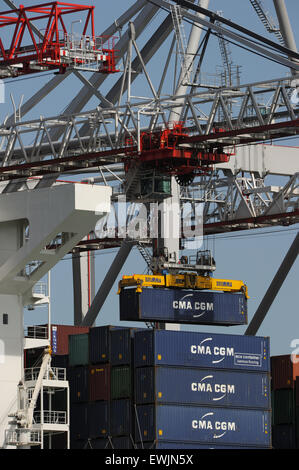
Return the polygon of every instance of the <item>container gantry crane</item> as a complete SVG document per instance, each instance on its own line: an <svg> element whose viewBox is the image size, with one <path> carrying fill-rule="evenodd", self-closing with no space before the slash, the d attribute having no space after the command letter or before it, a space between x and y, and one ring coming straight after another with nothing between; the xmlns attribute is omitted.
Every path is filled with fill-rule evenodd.
<svg viewBox="0 0 299 470"><path fill-rule="evenodd" d="M173 3L161 0L137 0L99 36L112 37L125 28L118 41L106 50L94 40L93 29L89 35L93 40L74 52L72 38L58 36L55 31L58 25L51 16L54 6L36 11L15 7L10 0L3 0L14 7L7 16L18 18L13 43L1 46L3 78L46 70L59 71L22 105L22 120L9 115L0 127L0 170L2 206L15 207L13 202L17 197L27 208L36 207L35 201L47 200L37 215L42 217L49 230L38 239L40 234L34 214L23 212L31 223L30 237L37 243L32 253L30 241L22 246L9 246L0 268L1 299L8 312L17 311L21 320L23 306L33 302L32 285L65 253L93 247L120 246L119 251L93 301L89 297L86 306L74 305L79 309L76 322L88 325L93 324L136 240L83 238L95 223L96 208L92 203L105 199L107 203L101 214L108 213L110 190L103 195L90 194L89 204L65 208L66 226L52 227L58 206L60 214L72 191L82 193L77 202L92 189L88 184L76 185L76 190L56 179L63 174L74 175L100 171L99 181L106 186L120 182L118 189L134 203L159 200L156 191L144 192L140 186L144 178L169 178L169 187L162 195L165 217L175 203L189 200L205 202L204 229L208 234L257 227L267 224L297 223L299 219L298 208L298 176L292 150L285 151L284 160L265 144L279 138L299 135L298 107L292 102L291 93L297 85L296 76L299 71L299 54L286 39L284 45L276 43L208 10L209 2L174 1L180 6L180 21L190 20L193 25L186 51L180 50L182 72L173 90L164 94L163 87L173 81L165 78L171 72L170 61L181 25L173 23ZM197 58L201 69L211 34L219 34L291 70L291 75L233 87L200 89L200 83L190 83ZM209 289L215 287L221 290L248 290L242 281L218 280L205 275L187 263L178 265L179 257L156 257L168 243L178 252L178 242L160 235L152 260L153 271L172 287L177 280L189 286ZM68 105L62 114L25 120L26 114L71 76L81 81L82 88ZM22 328L20 319L14 345L17 352L13 378L11 367L5 369L4 379L11 382L10 397L14 396L22 373ZM173 40L162 71L160 83L155 88L149 72L150 62L174 31ZM292 177L285 187L269 189L263 182L258 183L257 174L262 180L266 173L285 174ZM246 158L243 148L259 142L259 158L272 160L266 172L263 164ZM35 22L42 15L48 18L48 34L34 42ZM7 400L1 404L1 415L22 416L22 408ZM33 437L24 424L25 441L10 428L9 445L28 444ZM140 47L142 34L157 14L162 14L161 22ZM143 77L145 86L150 92L149 97L139 97L131 91L139 77ZM28 233L28 226L16 222L13 228L7 219L7 239L14 240L8 233ZM18 275L34 257L37 268L28 278ZM105 96L99 89L108 77L114 77L114 82ZM144 279L137 275L136 279L128 278L122 280L139 288ZM93 96L100 102L95 109L88 110L86 106ZM26 27L32 39L31 45L21 43ZM267 96L268 107L260 107L260 95ZM86 285L83 281L75 290L79 298ZM197 25L207 30L201 43ZM67 13L62 4L54 3L61 12L60 18ZM4 441L7 419L1 429L1 445ZM88 80L82 72L89 70L94 72ZM279 15L281 31L284 23L285 16ZM119 75L112 73L119 70L122 60L124 69ZM243 169L251 178L239 177ZM171 269L169 274L160 274L160 269ZM1 326L1 339L6 340L6 333ZM143 241L148 247L153 242L147 238ZM284 268L284 273L292 266L290 261ZM12 252L16 252L14 260L8 259ZM24 59L27 47L30 59ZM34 16L27 23L27 13ZM86 36L87 30L83 26L82 36ZM186 82L186 70L190 73ZM227 195L222 197L224 187ZM114 194L112 202L118 201ZM233 101L235 106L226 106Z"/></svg>

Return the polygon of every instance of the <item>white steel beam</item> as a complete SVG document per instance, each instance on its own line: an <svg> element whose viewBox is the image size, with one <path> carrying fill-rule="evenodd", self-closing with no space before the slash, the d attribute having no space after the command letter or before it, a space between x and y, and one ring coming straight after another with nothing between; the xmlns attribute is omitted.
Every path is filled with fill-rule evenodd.
<svg viewBox="0 0 299 470"><path fill-rule="evenodd" d="M299 148L293 147L274 145L258 144L256 145L241 146L236 148L236 154L231 156L229 163L221 163L217 164L217 169L225 171L227 175L232 174L236 175L241 172L253 173L262 178L268 175L292 176L299 170L298 157Z"/></svg>
<svg viewBox="0 0 299 470"><path fill-rule="evenodd" d="M58 185L51 188L31 191L23 191L0 196L1 212L0 220L3 234L6 226L14 233L20 233L25 224L28 224L29 235L27 240L21 243L18 250L14 251L4 245L4 241L9 244L12 237L4 237L0 252L0 293L5 294L31 295L31 290L35 283L42 277L94 227L98 219L110 210L110 197L112 191L110 187L105 187L75 184L67 184L65 185ZM57 235L63 238L63 242L59 249L48 249ZM27 266L34 263L33 270L25 271Z"/></svg>

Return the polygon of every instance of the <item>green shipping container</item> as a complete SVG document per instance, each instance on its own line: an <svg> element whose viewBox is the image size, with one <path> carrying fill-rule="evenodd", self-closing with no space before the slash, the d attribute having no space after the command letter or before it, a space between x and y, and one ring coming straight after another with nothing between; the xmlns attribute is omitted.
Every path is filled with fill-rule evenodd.
<svg viewBox="0 0 299 470"><path fill-rule="evenodd" d="M296 420L296 413L295 404L294 389L280 389L272 392L274 396L273 405L273 419L274 425L285 424L294 424Z"/></svg>
<svg viewBox="0 0 299 470"><path fill-rule="evenodd" d="M89 334L79 334L77 335L69 335L69 365L71 366L88 365L89 361Z"/></svg>
<svg viewBox="0 0 299 470"><path fill-rule="evenodd" d="M131 398L132 394L132 372L131 367L127 366L121 366L117 367L111 367L111 399L113 400L125 398Z"/></svg>

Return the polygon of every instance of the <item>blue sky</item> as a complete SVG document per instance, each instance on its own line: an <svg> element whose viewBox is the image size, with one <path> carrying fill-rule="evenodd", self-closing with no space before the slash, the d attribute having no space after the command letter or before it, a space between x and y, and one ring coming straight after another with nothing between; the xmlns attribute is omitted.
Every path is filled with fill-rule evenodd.
<svg viewBox="0 0 299 470"><path fill-rule="evenodd" d="M250 298L249 303L249 320L253 315L295 236L296 231L294 226L289 228L275 227L271 230L244 232L212 238L206 241L206 246L214 249L217 266L215 277L243 280L248 286ZM291 353L290 342L299 336L298 281L298 260L297 260L272 306L258 334L271 337L271 355ZM73 319L72 269L70 257L68 256L52 270L52 318L55 323L71 324ZM230 46L234 62L242 67L241 83L285 76L288 71L284 68L234 46ZM248 0L211 0L210 9L217 11L222 10L224 16L260 34L267 34L258 19ZM44 115L54 115L60 113L81 87L79 82L72 79L65 83L48 99L38 105L28 116L34 118ZM2 107L1 119L12 110L9 95L12 92L17 103L23 93L29 99L34 88L38 89L50 78L46 74L44 77L15 81L8 81L6 85L6 102ZM94 1L96 8L96 30L100 33L134 2L132 1L112 0L108 3L100 0ZM98 318L97 324L119 324L117 285L115 285ZM98 288L115 254L113 250L96 252L96 287ZM120 274L143 273L145 269L145 263L138 252L134 249ZM220 65L221 61L216 39L213 38L203 70L214 74L216 65ZM298 1L286 0L297 43L299 47L299 32L298 28L299 6ZM159 62L169 46L167 42L148 67L154 82L159 82ZM41 323L46 320L46 309L37 309L24 315L26 324ZM199 331L209 331L241 334L245 331L245 327L218 328L220 327L194 327ZM275 14L271 0L263 0L274 17ZM152 20L149 33L159 21L159 16ZM25 6L40 3L32 0L23 2ZM96 100L91 100L87 107L91 108L97 104ZM101 90L104 94L109 84L105 83ZM2 10L6 10L5 3L1 0ZM296 140L290 145L299 145ZM86 2L77 0L81 5Z"/></svg>

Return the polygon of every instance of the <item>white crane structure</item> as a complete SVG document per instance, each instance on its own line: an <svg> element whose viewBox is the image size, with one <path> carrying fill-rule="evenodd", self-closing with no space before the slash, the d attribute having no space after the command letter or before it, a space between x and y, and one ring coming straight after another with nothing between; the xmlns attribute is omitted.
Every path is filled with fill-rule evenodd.
<svg viewBox="0 0 299 470"><path fill-rule="evenodd" d="M115 67L112 73L72 66L54 74L42 87L26 97L18 111L0 119L0 294L2 310L0 314L0 447L25 447L43 444L44 434L56 431L69 433L69 412L59 415L51 410L36 411L37 398L43 388L68 387L64 373L51 367L50 354L47 349L39 371L24 371L23 350L38 344L47 348L50 340L24 339L23 308L42 301L33 291L37 282L68 253L73 255L74 324L92 327L133 246L137 246L149 269L162 257L165 263L179 263L181 251L189 240L178 232L165 233L168 226L181 227L181 205L201 203L202 236L235 231L297 224L299 220L299 178L298 149L280 146L279 140L299 136L299 57L284 0L273 0L279 27L266 11L261 1L249 1L267 30L262 36L226 18L212 11L212 0L137 0L100 35L104 37L120 36L115 43ZM224 86L200 81L213 37L235 44L278 65L279 72L276 78L266 76L253 82ZM297 256L299 245L297 237L246 333L255 334ZM58 89L67 87L68 79L76 80L75 94L62 113L31 118L37 107L48 99L53 100ZM95 289L93 250L120 247L101 285ZM141 208L160 203L156 235L151 236L147 217L139 237L129 237L126 229L140 220ZM112 235L107 228L108 215L123 201L130 202L132 210L125 221L117 220ZM268 183L270 176L282 176L288 181L283 185ZM11 0L2 0L3 6L15 12L17 7ZM152 76L158 57L160 66L158 83ZM61 180L66 176L76 177L77 184ZM43 38L32 19L30 28ZM4 74L11 65L0 64ZM88 257L77 256L87 250ZM75 56L73 62L78 63L82 58ZM268 40L267 32L275 33Z"/></svg>

